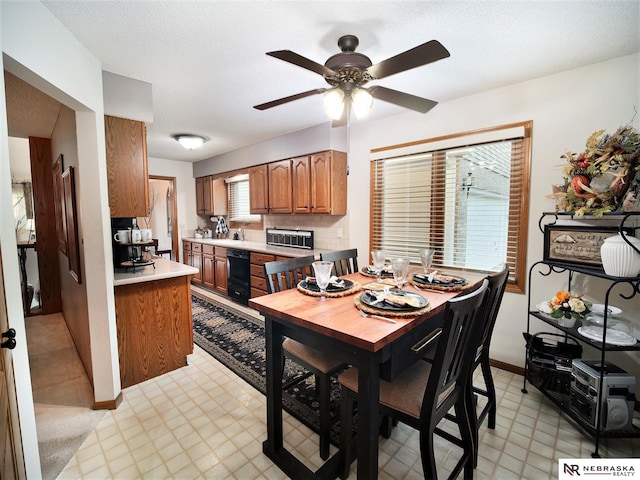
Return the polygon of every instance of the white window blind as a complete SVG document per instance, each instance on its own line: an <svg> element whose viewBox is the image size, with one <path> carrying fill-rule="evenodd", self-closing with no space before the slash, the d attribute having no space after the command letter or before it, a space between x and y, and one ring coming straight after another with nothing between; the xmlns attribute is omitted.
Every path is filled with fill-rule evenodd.
<svg viewBox="0 0 640 480"><path fill-rule="evenodd" d="M522 193L528 183L528 157L525 136L374 160L371 165L371 199L372 203L371 248L386 250L387 257L406 256L413 262L419 263L419 250L423 248L435 248L434 266L448 266L472 270L495 271L505 262L510 266L510 282L516 283L517 272L522 272L521 285L524 280L524 264L526 257L518 240L523 232L526 236L526 209Z"/></svg>
<svg viewBox="0 0 640 480"><path fill-rule="evenodd" d="M250 215L249 200L249 183L248 176L238 176L227 180L228 186L228 210L229 222L243 224L257 223L261 222L261 215Z"/></svg>

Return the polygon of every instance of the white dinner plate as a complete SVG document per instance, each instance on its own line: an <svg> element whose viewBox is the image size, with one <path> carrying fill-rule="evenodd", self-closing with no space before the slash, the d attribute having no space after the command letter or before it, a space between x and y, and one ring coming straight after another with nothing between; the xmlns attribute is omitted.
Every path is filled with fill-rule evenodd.
<svg viewBox="0 0 640 480"><path fill-rule="evenodd" d="M608 344L620 346L631 346L636 344L637 340L627 333L617 330L611 329L607 329L606 336L606 343ZM592 340L602 342L604 332L603 328L595 326L590 326L586 327L578 327L578 333Z"/></svg>
<svg viewBox="0 0 640 480"><path fill-rule="evenodd" d="M605 310L605 305L603 304L593 304L591 308L590 307L591 312L598 314L604 314ZM610 305L608 305L607 310L608 314L611 315L617 315L623 312L620 308Z"/></svg>
<svg viewBox="0 0 640 480"><path fill-rule="evenodd" d="M547 301L543 301L536 305L537 310L541 313L550 314L552 313L551 308L548 303Z"/></svg>

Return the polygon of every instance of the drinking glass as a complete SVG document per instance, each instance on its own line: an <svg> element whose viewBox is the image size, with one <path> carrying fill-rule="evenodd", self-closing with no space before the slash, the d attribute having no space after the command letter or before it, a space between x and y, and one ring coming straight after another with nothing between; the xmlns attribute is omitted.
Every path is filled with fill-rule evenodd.
<svg viewBox="0 0 640 480"><path fill-rule="evenodd" d="M316 281L321 293L320 300L324 301L326 299L325 295L327 287L330 281L333 266L333 262L323 261L317 261L312 264L314 270Z"/></svg>
<svg viewBox="0 0 640 480"><path fill-rule="evenodd" d="M385 263L385 254L384 250L374 250L371 252L372 258L373 268L375 272L377 277L377 281L380 282L381 280L381 273Z"/></svg>
<svg viewBox="0 0 640 480"><path fill-rule="evenodd" d="M408 273L409 259L400 257L392 259L391 264L394 278L399 289L401 290L404 284L407 280Z"/></svg>
<svg viewBox="0 0 640 480"><path fill-rule="evenodd" d="M422 265L424 269L424 273L427 274L429 273L429 270L432 264L433 258L435 251L434 249L423 249L421 250L420 251L420 256Z"/></svg>

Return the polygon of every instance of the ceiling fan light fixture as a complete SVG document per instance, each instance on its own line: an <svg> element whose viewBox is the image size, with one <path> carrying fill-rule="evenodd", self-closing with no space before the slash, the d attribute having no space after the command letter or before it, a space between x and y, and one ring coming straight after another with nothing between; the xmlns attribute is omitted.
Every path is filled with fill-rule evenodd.
<svg viewBox="0 0 640 480"><path fill-rule="evenodd" d="M205 143L207 139L202 136L191 134L177 134L172 137L184 148L188 150L195 150L201 147Z"/></svg>
<svg viewBox="0 0 640 480"><path fill-rule="evenodd" d="M344 108L344 92L339 88L335 87L328 90L324 93L323 99L325 110L327 114L331 119L335 120L339 120L342 116Z"/></svg>
<svg viewBox="0 0 640 480"><path fill-rule="evenodd" d="M373 97L367 89L363 88L356 88L351 95L352 103L352 107L355 115L358 119L362 119L366 117L369 113L372 107L373 103Z"/></svg>

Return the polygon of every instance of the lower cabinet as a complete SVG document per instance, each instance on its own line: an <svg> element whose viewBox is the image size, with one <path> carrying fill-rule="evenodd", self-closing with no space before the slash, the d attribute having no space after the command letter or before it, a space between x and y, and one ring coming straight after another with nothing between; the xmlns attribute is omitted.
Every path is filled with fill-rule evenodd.
<svg viewBox="0 0 640 480"><path fill-rule="evenodd" d="M120 286L115 287L115 305L121 385L125 388L176 369L186 365L187 356L193 352L193 339L192 316L189 275Z"/></svg>
<svg viewBox="0 0 640 480"><path fill-rule="evenodd" d="M273 261L290 259L291 257L253 252L250 253L250 276L251 274L250 283L251 289L250 296L253 298L268 294L267 282L264 271L264 264Z"/></svg>
<svg viewBox="0 0 640 480"><path fill-rule="evenodd" d="M250 294L251 298L262 296L268 293L267 283L264 271L264 264L275 260L277 258L273 255L254 252L251 252L250 257L250 287L251 285Z"/></svg>
<svg viewBox="0 0 640 480"><path fill-rule="evenodd" d="M191 282L228 296L227 280L228 276L227 248L190 241L183 241L183 263L198 269L198 273L191 276ZM250 252L250 294L251 298L268 294L267 283L264 272L264 264L271 261L288 259L292 257L254 252Z"/></svg>
<svg viewBox="0 0 640 480"><path fill-rule="evenodd" d="M212 287L215 290L225 295L228 295L227 284L227 249L223 247L217 247L216 245L214 255L214 283Z"/></svg>
<svg viewBox="0 0 640 480"><path fill-rule="evenodd" d="M215 268L214 249L213 245L202 244L202 262L201 275L202 285L207 288L214 289L215 285Z"/></svg>

